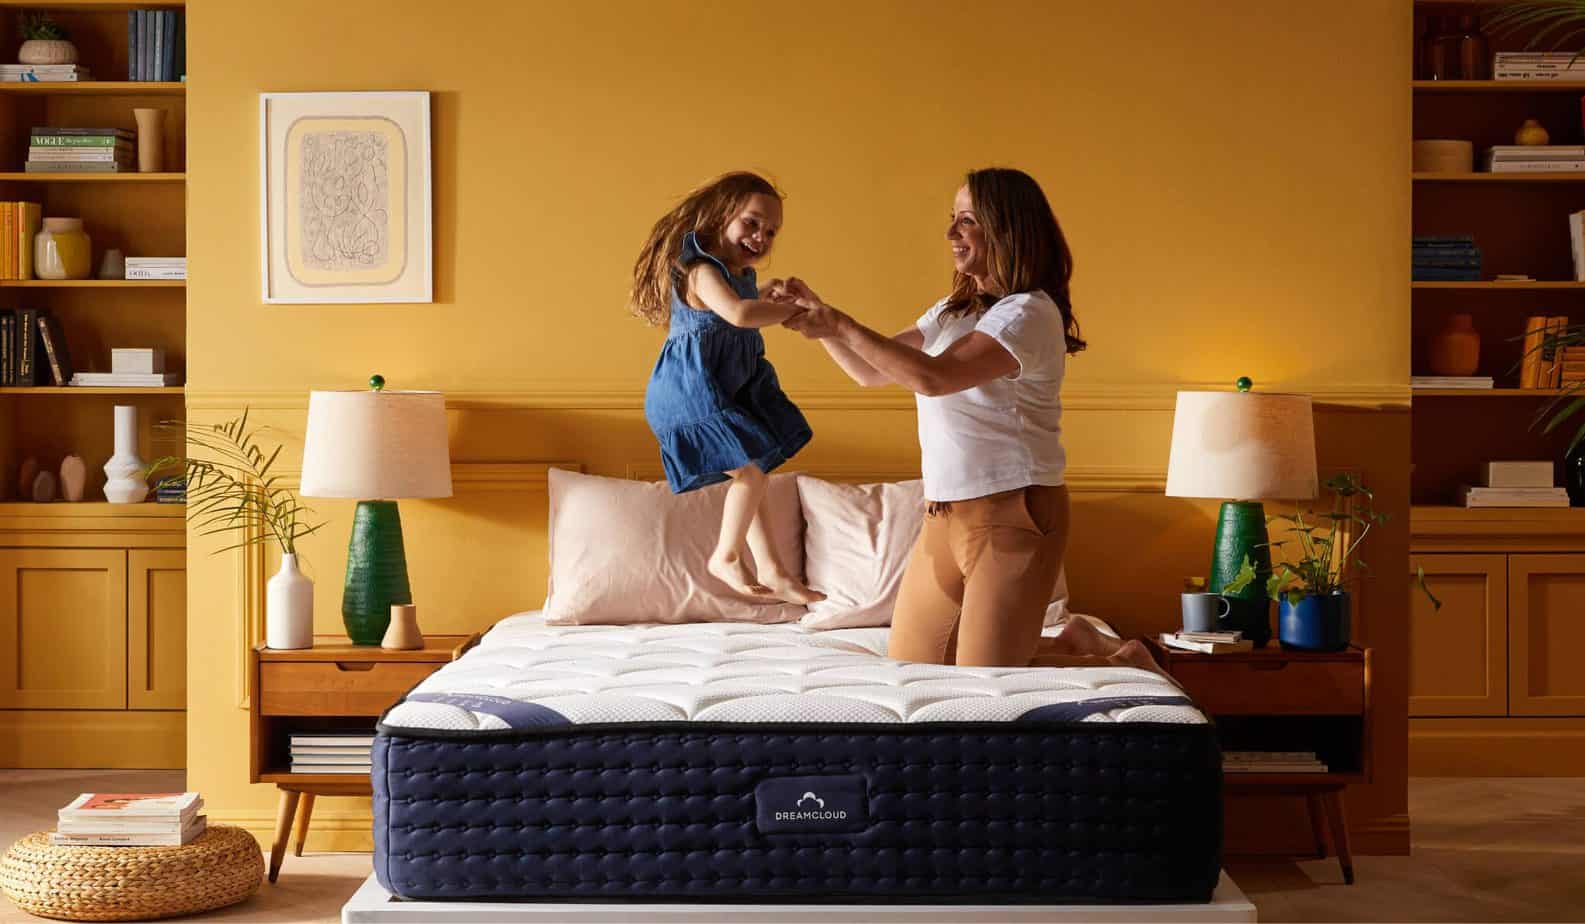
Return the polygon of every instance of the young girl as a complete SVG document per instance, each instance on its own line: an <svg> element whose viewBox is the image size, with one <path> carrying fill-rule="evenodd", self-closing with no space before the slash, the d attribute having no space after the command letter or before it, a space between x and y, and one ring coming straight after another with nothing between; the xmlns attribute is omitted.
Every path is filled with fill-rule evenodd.
<svg viewBox="0 0 1585 924"><path fill-rule="evenodd" d="M813 435L803 416L781 390L758 328L778 324L800 310L775 279L761 298L753 266L768 254L782 223L781 195L768 181L750 172L726 173L693 193L656 222L635 264L631 301L633 312L656 326L669 323L669 333L646 389L645 415L659 442L668 482L676 494L730 479L719 536L708 566L711 573L740 593L804 604L820 600L778 557L761 514L768 473L793 456ZM752 552L757 574L744 557L745 544Z"/></svg>

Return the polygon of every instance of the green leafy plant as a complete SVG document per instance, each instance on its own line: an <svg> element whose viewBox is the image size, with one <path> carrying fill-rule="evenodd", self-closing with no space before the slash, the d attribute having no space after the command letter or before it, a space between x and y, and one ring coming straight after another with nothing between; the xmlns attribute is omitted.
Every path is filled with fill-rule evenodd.
<svg viewBox="0 0 1585 924"><path fill-rule="evenodd" d="M311 512L273 470L282 448L278 445L267 454L258 438L265 428L249 427L249 411L245 409L241 416L221 424L201 425L167 422L161 427L185 431L189 454L186 460L167 456L148 465L146 474L179 467L183 474L161 481L186 480L188 517L198 535L207 536L245 530L243 539L216 551L219 552L270 542L277 543L284 554L296 554L296 541L319 530L325 523L305 524L304 515Z"/></svg>
<svg viewBox="0 0 1585 924"><path fill-rule="evenodd" d="M22 25L22 33L25 40L39 40L43 41L58 40L66 40L70 37L66 30L46 14L32 14L24 18Z"/></svg>
<svg viewBox="0 0 1585 924"><path fill-rule="evenodd" d="M1585 381L1562 386L1559 394L1544 404L1538 412L1533 425L1541 427L1543 432L1549 434L1573 420L1585 409ZM1585 324L1573 324L1548 333L1526 352L1510 371L1520 371L1524 358L1534 353L1540 361L1551 363L1559 350L1569 347L1585 345ZM1573 452L1585 440L1585 422L1581 422L1572 433L1565 453ZM1525 335L1510 339L1524 341Z"/></svg>
<svg viewBox="0 0 1585 924"><path fill-rule="evenodd" d="M1573 39L1585 33L1585 0L1517 0L1497 8L1486 20L1486 27L1497 35L1505 35L1527 30L1535 30L1526 46L1527 50L1540 48L1548 45L1555 50L1563 47Z"/></svg>
<svg viewBox="0 0 1585 924"><path fill-rule="evenodd" d="M1343 473L1328 479L1323 485L1333 496L1332 510L1322 513L1297 511L1267 518L1268 526L1283 522L1288 538L1266 544L1274 551L1292 547L1295 553L1273 563L1272 573L1266 579L1265 593L1273 600L1285 599L1293 606L1305 597L1326 595L1346 591L1354 570L1369 572L1367 564L1359 557L1360 547L1373 529L1389 520L1389 514L1375 510L1373 493L1353 474ZM1224 586L1223 593L1237 594L1259 578L1253 564L1247 555L1237 575ZM1416 574L1418 586L1438 609L1441 604L1425 584L1423 570Z"/></svg>

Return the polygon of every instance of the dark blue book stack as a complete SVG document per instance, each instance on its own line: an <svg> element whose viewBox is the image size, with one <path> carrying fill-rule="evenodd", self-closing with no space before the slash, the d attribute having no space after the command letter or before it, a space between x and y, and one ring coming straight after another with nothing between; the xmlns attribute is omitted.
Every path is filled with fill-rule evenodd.
<svg viewBox="0 0 1585 924"><path fill-rule="evenodd" d="M1473 235L1438 235L1434 236L1414 236L1412 244L1412 280L1419 282L1479 281L1481 277L1481 251L1475 245Z"/></svg>

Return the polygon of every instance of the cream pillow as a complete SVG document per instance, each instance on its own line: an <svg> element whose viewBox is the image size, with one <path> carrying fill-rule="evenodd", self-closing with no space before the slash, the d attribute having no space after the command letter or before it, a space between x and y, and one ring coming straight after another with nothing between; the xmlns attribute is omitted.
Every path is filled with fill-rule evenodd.
<svg viewBox="0 0 1585 924"><path fill-rule="evenodd" d="M723 484L674 496L665 482L652 483L549 470L549 510L550 588L544 608L545 622L555 625L613 625L643 623L725 622L777 623L796 620L806 611L804 606L781 603L767 604L739 595L708 573L705 567L718 535L727 485ZM803 574L802 522L794 475L772 475L766 505L773 540L789 570Z"/></svg>
<svg viewBox="0 0 1585 924"><path fill-rule="evenodd" d="M925 504L921 481L860 485L838 484L799 474L797 485L805 523L804 543L806 578L812 588L826 593L827 598L810 606L800 622L811 630L889 626L907 560L922 526ZM1045 626L1057 625L1067 618L1067 585L1065 569L1059 575L1053 600L1045 616Z"/></svg>

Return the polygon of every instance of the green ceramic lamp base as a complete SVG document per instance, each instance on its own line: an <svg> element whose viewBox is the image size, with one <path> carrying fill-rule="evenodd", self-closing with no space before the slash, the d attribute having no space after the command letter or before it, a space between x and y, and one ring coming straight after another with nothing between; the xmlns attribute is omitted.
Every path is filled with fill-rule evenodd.
<svg viewBox="0 0 1585 924"><path fill-rule="evenodd" d="M1224 628L1239 630L1258 647L1266 644L1271 636L1270 602L1266 592L1266 579L1272 572L1268 535L1263 507L1259 502L1228 501L1221 504L1210 571L1209 588L1212 593L1222 593L1222 588L1236 578L1247 555L1256 571L1257 579L1238 593L1225 595L1229 601L1229 614L1221 620Z"/></svg>
<svg viewBox="0 0 1585 924"><path fill-rule="evenodd" d="M412 598L406 564L399 512L396 501L362 501L357 504L348 551L348 559L342 609L344 622L350 640L356 645L379 645L390 622L390 609L393 604L412 604Z"/></svg>

